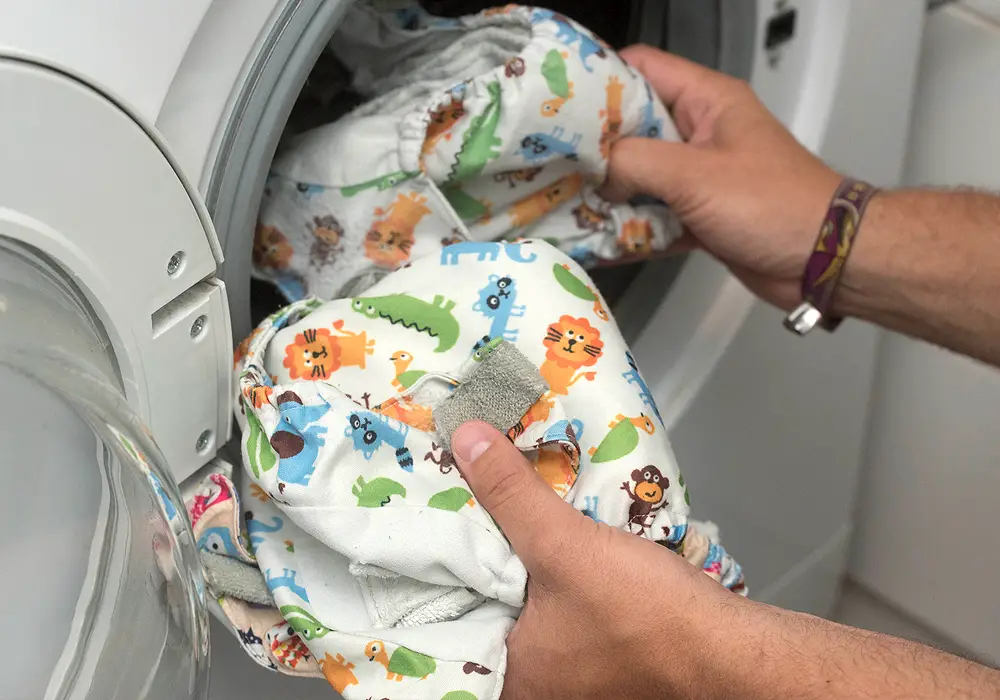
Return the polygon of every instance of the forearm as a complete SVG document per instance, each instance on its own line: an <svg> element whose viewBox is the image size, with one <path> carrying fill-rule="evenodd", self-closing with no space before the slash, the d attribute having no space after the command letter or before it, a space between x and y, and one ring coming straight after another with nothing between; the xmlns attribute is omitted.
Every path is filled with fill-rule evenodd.
<svg viewBox="0 0 1000 700"><path fill-rule="evenodd" d="M864 700L868 698L883 700L909 700L959 698L1000 698L1000 672L921 645L875 633L849 628L821 619L753 603L733 609L735 617L730 648L720 660L725 670L714 676L712 697L751 700Z"/></svg>
<svg viewBox="0 0 1000 700"><path fill-rule="evenodd" d="M970 191L909 191L883 192L870 205L837 294L835 306L837 313L860 318L926 340L1000 366L1000 198Z"/></svg>

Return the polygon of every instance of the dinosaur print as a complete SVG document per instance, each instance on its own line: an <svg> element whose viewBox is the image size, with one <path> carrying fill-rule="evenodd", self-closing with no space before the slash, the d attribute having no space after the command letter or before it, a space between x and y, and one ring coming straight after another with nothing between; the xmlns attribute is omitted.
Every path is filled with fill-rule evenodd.
<svg viewBox="0 0 1000 700"><path fill-rule="evenodd" d="M602 321L608 321L610 317L597 291L573 274L569 265L556 263L553 266L553 274L562 288L571 294L585 301L593 302L593 311Z"/></svg>
<svg viewBox="0 0 1000 700"><path fill-rule="evenodd" d="M632 453L639 444L639 429L652 436L655 431L654 425L644 414L632 419L620 414L609 425L610 431L597 447L592 447L588 452L591 458L592 463L604 463L620 459Z"/></svg>
<svg viewBox="0 0 1000 700"><path fill-rule="evenodd" d="M277 475L279 482L279 492L283 493L286 484L294 484L306 487L315 468L319 450L325 443L327 427L318 423L331 410L328 404L304 406L300 397L292 392L286 392L277 398L281 418L278 426L270 438L270 444L279 457Z"/></svg>
<svg viewBox="0 0 1000 700"><path fill-rule="evenodd" d="M422 219L433 212L426 206L427 198L415 192L399 194L394 202L385 209L375 208L374 215L379 218L374 221L366 235L364 246L366 257L383 269L396 269L404 262L409 259L415 239L415 229Z"/></svg>
<svg viewBox="0 0 1000 700"><path fill-rule="evenodd" d="M249 410L244 410L247 422L246 440L244 445L246 461L249 465L254 476L259 479L261 474L269 471L275 467L278 461L278 455L268 442L262 426L255 413Z"/></svg>
<svg viewBox="0 0 1000 700"><path fill-rule="evenodd" d="M467 193L461 186L455 183L442 185L441 192L464 223L488 223L491 217L493 204L487 200L480 200Z"/></svg>
<svg viewBox="0 0 1000 700"><path fill-rule="evenodd" d="M255 550L261 546L265 540L264 533L272 533L280 531L284 525L283 520L279 517L273 515L270 526L252 517L252 513L248 512L246 515L246 522L251 548Z"/></svg>
<svg viewBox="0 0 1000 700"><path fill-rule="evenodd" d="M324 626L310 613L300 606L288 605L279 606L279 612L293 629L299 635L306 641L324 637L329 634L332 630Z"/></svg>
<svg viewBox="0 0 1000 700"><path fill-rule="evenodd" d="M452 313L456 303L438 295L430 303L405 294L395 294L381 297L358 298L352 299L352 307L354 311L372 319L380 318L427 335L438 340L438 346L434 352L439 353L445 352L453 347L458 339L460 328L458 322Z"/></svg>
<svg viewBox="0 0 1000 700"><path fill-rule="evenodd" d="M305 602L309 602L309 600L306 589L296 582L297 572L287 568L283 568L281 576L273 576L270 568L265 571L265 581L268 588L273 594L277 589L286 588Z"/></svg>
<svg viewBox="0 0 1000 700"><path fill-rule="evenodd" d="M587 61L592 55L605 60L608 56L608 49L606 45L576 27L572 21L564 15L545 9L534 9L532 13L532 24L538 24L545 21L554 21L557 25L557 39L570 47L579 40L579 55L584 68L589 72L593 72L593 68Z"/></svg>
<svg viewBox="0 0 1000 700"><path fill-rule="evenodd" d="M396 481L382 477L378 477L367 482L363 476L359 476L351 491L358 500L358 506L366 508L378 508L388 505L392 496L406 497L406 489Z"/></svg>
<svg viewBox="0 0 1000 700"><path fill-rule="evenodd" d="M232 557L239 557L240 553L238 548L234 542L231 535L230 530L226 527L219 526L205 529L197 542L197 548L203 551L226 555Z"/></svg>
<svg viewBox="0 0 1000 700"><path fill-rule="evenodd" d="M476 178L483 172L489 163L500 156L503 143L496 135L501 115L501 89L499 81L494 81L486 85L489 100L482 113L473 118L463 137L463 143L456 156L448 177L447 182L461 182Z"/></svg>
<svg viewBox="0 0 1000 700"><path fill-rule="evenodd" d="M436 670L436 663L433 658L402 646L397 647L390 657L387 653L384 642L376 639L367 644L364 652L368 659L385 667L387 672L386 680L402 681L404 677L410 677L425 679Z"/></svg>
<svg viewBox="0 0 1000 700"><path fill-rule="evenodd" d="M512 204L509 210L512 225L516 227L526 227L552 212L562 204L569 201L577 195L583 187L584 181L583 175L579 173L574 173Z"/></svg>
<svg viewBox="0 0 1000 700"><path fill-rule="evenodd" d="M599 145L602 156L606 161L610 158L611 145L620 137L623 123L622 105L625 86L617 76L612 74L606 87L607 105L606 109L600 112L600 117L604 120Z"/></svg>
<svg viewBox="0 0 1000 700"><path fill-rule="evenodd" d="M487 261L494 262L498 261L501 252L504 252L511 261L525 264L534 262L538 256L529 249L526 256L525 249L530 243L473 242L464 242L443 248L441 256L441 265L445 266L458 265L460 258L464 255L476 255L478 263Z"/></svg>
<svg viewBox="0 0 1000 700"><path fill-rule="evenodd" d="M473 306L473 310L479 312L488 318L493 318L489 333L490 339L501 338L514 342L518 337L518 331L509 327L512 319L524 317L527 306L515 304L517 297L517 286L515 280L508 276L490 275L488 285L479 291L479 299Z"/></svg>
<svg viewBox="0 0 1000 700"><path fill-rule="evenodd" d="M498 183L506 182L512 189L517 187L518 183L523 182L530 183L545 169L542 167L534 167L502 172L494 175L494 181Z"/></svg>
<svg viewBox="0 0 1000 700"><path fill-rule="evenodd" d="M473 507L475 503L473 496L468 490L461 487L454 487L452 488L435 494L428 500L428 506L432 508L453 512L457 512L466 505Z"/></svg>
<svg viewBox="0 0 1000 700"><path fill-rule="evenodd" d="M442 696L441 700L479 700L472 692L461 690L457 690L455 691L451 691Z"/></svg>
<svg viewBox="0 0 1000 700"><path fill-rule="evenodd" d="M451 139L454 126L467 114L464 105L464 94L451 94L448 101L429 113L429 122L421 154L422 158L432 154L440 141Z"/></svg>
<svg viewBox="0 0 1000 700"><path fill-rule="evenodd" d="M347 661L340 653L336 657L332 657L329 653L325 653L324 659L319 660L319 665L327 681L334 689L339 694L343 695L349 686L358 684L358 680L353 672L355 664Z"/></svg>
<svg viewBox="0 0 1000 700"><path fill-rule="evenodd" d="M560 126L554 128L551 134L540 132L529 134L521 139L519 152L525 160L532 163L549 160L553 156L561 156L572 161L578 159L577 150L584 136L576 131L569 141L564 139L565 129Z"/></svg>
<svg viewBox="0 0 1000 700"><path fill-rule="evenodd" d="M540 113L544 117L553 117L557 115L566 102L574 97L573 82L569 80L565 58L569 55L556 49L551 49L544 58L541 69L542 74L548 86L554 97L543 102Z"/></svg>
<svg viewBox="0 0 1000 700"><path fill-rule="evenodd" d="M420 171L399 171L375 178L371 180L355 185L340 188L340 192L342 196L350 198L366 190L375 189L379 191L383 191L388 190L402 183L417 177L421 174Z"/></svg>
<svg viewBox="0 0 1000 700"><path fill-rule="evenodd" d="M397 427L393 425L391 420L384 416L366 411L359 411L349 416L349 424L345 430L344 436L352 439L354 449L361 452L366 460L371 460L375 453L381 446L386 445L394 449L397 463L405 471L412 473L414 461L410 452L405 443L410 428L400 423Z"/></svg>
<svg viewBox="0 0 1000 700"><path fill-rule="evenodd" d="M471 358L473 362L480 363L503 342L503 337L492 338L485 336L475 344Z"/></svg>
<svg viewBox="0 0 1000 700"><path fill-rule="evenodd" d="M649 221L633 218L622 223L622 230L618 240L620 246L626 254L647 256L652 253L654 236L652 225Z"/></svg>
<svg viewBox="0 0 1000 700"><path fill-rule="evenodd" d="M630 351L626 351L626 361L631 369L622 375L625 380L630 384L636 384L640 391L640 398L645 405L650 408L662 426L664 425L662 417L649 387L646 383L639 370L636 362Z"/></svg>
<svg viewBox="0 0 1000 700"><path fill-rule="evenodd" d="M283 366L289 370L290 379L324 380L343 367L352 367L365 368L367 356L375 353L375 340L369 340L365 331L355 333L343 329L344 321L338 320L333 323L332 328L307 329L296 335L292 343L286 346Z"/></svg>
<svg viewBox="0 0 1000 700"><path fill-rule="evenodd" d="M395 364L395 377L392 381L392 385L399 391L403 391L412 388L420 378L426 375L426 371L409 369L413 361L412 355L405 351L397 351L388 359Z"/></svg>
<svg viewBox="0 0 1000 700"><path fill-rule="evenodd" d="M663 137L664 133L664 119L656 117L655 108L656 104L651 87L647 81L645 87L648 99L647 103L643 110L643 118L636 135L640 137L659 139Z"/></svg>

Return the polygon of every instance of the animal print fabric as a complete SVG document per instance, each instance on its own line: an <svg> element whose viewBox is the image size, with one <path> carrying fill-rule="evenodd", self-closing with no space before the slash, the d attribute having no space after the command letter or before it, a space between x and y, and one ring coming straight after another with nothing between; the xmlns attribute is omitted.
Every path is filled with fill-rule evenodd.
<svg viewBox="0 0 1000 700"><path fill-rule="evenodd" d="M510 6L459 19L429 17L415 2L413 8L380 14L362 2L350 10L330 47L354 74L355 89L372 99L341 120L297 136L274 162L266 185L254 247L255 274L274 282L291 301L312 295L327 299L344 295L354 281L375 270L392 270L453 242L510 240L544 238L587 267L609 261L647 257L666 248L681 232L676 220L663 205L610 205L596 191L605 178L611 143L626 134L677 141L677 133L665 108L642 77L598 38L565 16L544 9Z"/></svg>
<svg viewBox="0 0 1000 700"><path fill-rule="evenodd" d="M576 262L542 240L515 243L471 242L452 245L386 277L361 297L324 302L311 299L294 304L266 320L237 351L238 421L243 431L243 458L254 499L250 533L259 566L284 575L269 584L278 608L315 657L335 672L333 684L346 698L389 697L439 698L457 690L479 699L498 697L505 668L505 638L523 603L527 574L505 538L472 494L436 432L432 411L504 340L513 345L538 369L548 388L508 435L558 494L592 518L670 547L733 591L743 592L742 570L719 545L688 528L689 497L653 398L595 285Z"/></svg>

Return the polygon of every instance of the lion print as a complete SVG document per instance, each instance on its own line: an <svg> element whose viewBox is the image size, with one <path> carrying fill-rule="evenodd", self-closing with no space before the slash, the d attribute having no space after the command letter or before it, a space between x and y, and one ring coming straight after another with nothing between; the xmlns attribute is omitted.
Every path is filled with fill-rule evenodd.
<svg viewBox="0 0 1000 700"><path fill-rule="evenodd" d="M287 345L283 364L288 370L291 379L317 380L326 379L343 367L352 366L365 369L366 356L374 354L375 341L367 338L366 332L356 333L343 330L343 321L339 320L333 324L333 329L323 328L306 330L296 335L292 344Z"/></svg>
<svg viewBox="0 0 1000 700"><path fill-rule="evenodd" d="M597 372L580 372L581 369L593 367L602 356L604 344L599 331L585 319L564 315L558 321L548 327L546 336L543 342L547 349L545 360L539 371L549 385L552 394L567 395L571 386L580 380L593 381Z"/></svg>
<svg viewBox="0 0 1000 700"><path fill-rule="evenodd" d="M624 222L619 239L619 244L625 253L631 255L651 255L654 235L651 222L633 218Z"/></svg>
<svg viewBox="0 0 1000 700"><path fill-rule="evenodd" d="M286 237L277 227L259 224L255 236L252 254L254 265L260 269L285 270L289 267L293 253L293 247Z"/></svg>
<svg viewBox="0 0 1000 700"><path fill-rule="evenodd" d="M412 248L415 242L415 230L418 223L432 211L426 206L427 198L415 192L407 194L399 194L395 201L386 209L377 208L374 213L376 217L382 217L374 221L367 234L364 246L366 256L381 268L394 270L409 259Z"/></svg>

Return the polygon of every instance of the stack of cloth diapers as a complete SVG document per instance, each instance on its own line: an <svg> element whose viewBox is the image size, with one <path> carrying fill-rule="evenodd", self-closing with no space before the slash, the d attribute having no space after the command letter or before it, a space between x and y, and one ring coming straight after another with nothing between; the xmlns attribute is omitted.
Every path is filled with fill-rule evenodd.
<svg viewBox="0 0 1000 700"><path fill-rule="evenodd" d="M555 492L591 518L669 547L735 593L746 594L741 569L712 535L689 523L690 499L656 404L601 295L579 263L665 248L678 231L664 207L609 205L597 196L612 141L625 133L675 138L667 113L643 80L599 40L567 18L547 11L513 6L458 20L437 20L412 7L381 14L364 4L352 9L335 50L374 99L342 120L299 137L276 163L262 210L257 249L258 272L276 282L293 303L265 320L236 351L244 484L240 495L227 468L216 463L187 502L213 595L247 652L261 664L290 675L322 676L348 700L374 697L493 700L502 690L506 661L505 640L524 603L527 575L523 565L454 466L450 437L465 420L485 420L509 436Z"/></svg>

